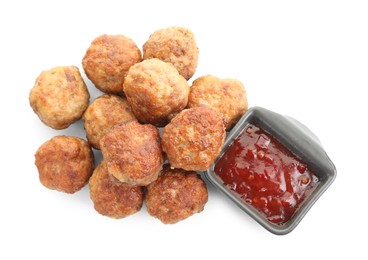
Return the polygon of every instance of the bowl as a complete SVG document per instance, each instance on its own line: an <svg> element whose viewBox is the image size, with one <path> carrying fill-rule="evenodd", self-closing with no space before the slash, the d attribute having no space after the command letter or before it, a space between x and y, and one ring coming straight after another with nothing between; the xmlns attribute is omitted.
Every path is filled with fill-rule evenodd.
<svg viewBox="0 0 368 260"><path fill-rule="evenodd" d="M245 212L270 232L279 235L283 235L292 231L300 222L305 215L313 205L333 182L336 176L336 168L326 153L316 136L305 126L295 119L276 113L261 107L253 107L248 110L230 132L227 137L221 152L218 158L205 173L206 176L212 184L218 188L237 205ZM288 220L283 223L273 223L258 209L248 202L238 193L233 189L224 183L224 182L215 171L216 166L232 144L250 125L254 125L270 135L274 139L289 151L293 156L305 164L312 173L318 178L318 182L312 190L305 196L300 204ZM221 164L225 161L224 159Z"/></svg>

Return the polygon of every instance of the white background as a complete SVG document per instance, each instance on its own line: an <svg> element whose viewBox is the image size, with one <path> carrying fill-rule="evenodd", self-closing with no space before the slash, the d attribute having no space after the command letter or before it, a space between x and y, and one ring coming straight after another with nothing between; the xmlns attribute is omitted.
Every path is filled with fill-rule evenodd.
<svg viewBox="0 0 368 260"><path fill-rule="evenodd" d="M368 87L368 1L230 1L110 1L64 1L1 1L0 6L1 135L0 222L0 259L131 259L135 258L158 259L268 259L335 259L366 259L367 209L368 161L367 95L365 91ZM209 200L203 212L175 225L165 225L148 215L144 206L140 212L122 220L109 219L94 211L87 187L72 196L46 189L39 183L37 170L34 165L34 153L43 142L60 133L85 137L82 123L78 122L66 130L59 131L51 129L42 124L29 106L28 95L39 72L60 65L75 65L81 68L82 57L93 39L102 34L123 34L133 39L141 47L153 31L173 25L186 26L194 32L200 51L198 70L193 78L209 73L221 77L232 77L241 80L245 85L250 106L260 106L294 117L309 127L319 138L337 168L338 174L335 181L292 233L281 237L271 234L246 215L209 184ZM100 94L86 78L93 99Z"/></svg>

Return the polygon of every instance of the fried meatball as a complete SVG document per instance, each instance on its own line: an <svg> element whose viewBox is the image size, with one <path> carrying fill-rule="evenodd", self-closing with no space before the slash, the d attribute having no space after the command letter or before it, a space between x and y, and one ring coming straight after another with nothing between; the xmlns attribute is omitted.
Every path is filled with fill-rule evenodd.
<svg viewBox="0 0 368 260"><path fill-rule="evenodd" d="M171 120L172 121L164 128L162 138L162 150L166 153L168 160L172 167L177 168L181 168L185 170L202 171L206 170L215 160L219 154L225 139L226 134L221 115L217 112L209 107L200 106L184 110Z"/></svg>
<svg viewBox="0 0 368 260"><path fill-rule="evenodd" d="M40 182L46 187L50 189L72 194L81 189L88 181L92 173L94 166L94 160L92 151L87 141L74 136L56 136L40 146L35 155L35 164L39 173Z"/></svg>
<svg viewBox="0 0 368 260"><path fill-rule="evenodd" d="M157 179L159 173L162 168L163 163L163 159L160 141L160 137L157 128L152 125L142 125L136 121L130 121L125 123L117 125L111 128L109 132L101 139L100 144L101 150L104 160L106 160L108 171L120 181L132 185L136 185L145 186Z"/></svg>
<svg viewBox="0 0 368 260"><path fill-rule="evenodd" d="M81 76L78 68L74 66L60 66L47 71L43 71L38 77L33 88L30 90L29 101L32 108L44 124L55 129L64 129L81 118L88 105L88 101L90 96L86 86Z"/></svg>
<svg viewBox="0 0 368 260"><path fill-rule="evenodd" d="M199 105L205 105L210 107L222 114L224 123L227 130L231 129L248 109L247 96L243 85L240 81L233 79L221 79L211 75L207 75L199 78L194 81L190 90L188 105L189 108L195 107Z"/></svg>
<svg viewBox="0 0 368 260"><path fill-rule="evenodd" d="M162 61L157 59L150 59L137 64L131 67L125 80L124 87L124 91L135 115L137 119L144 123L149 123L160 127L166 124L179 112L187 106L189 91L189 86L186 81L171 64Z"/></svg>
<svg viewBox="0 0 368 260"><path fill-rule="evenodd" d="M147 186L147 192L145 198L145 203L149 214L159 219L166 224L173 224L185 219L196 213L198 213L202 211L208 199L208 193L205 183L198 174L193 171L185 171L181 169L170 169L169 165L166 164L161 174L156 181Z"/></svg>
<svg viewBox="0 0 368 260"><path fill-rule="evenodd" d="M134 64L142 60L141 52L133 40L122 35L103 35L96 38L88 49L82 61L83 68L87 76L99 90L108 93L123 93L123 85L125 77L130 67Z"/></svg>
<svg viewBox="0 0 368 260"><path fill-rule="evenodd" d="M126 99L115 95L106 94L94 100L88 107L83 116L85 131L86 129L86 135L89 142L95 149L100 149L100 139L115 125L128 121L132 120L136 120L131 108Z"/></svg>
<svg viewBox="0 0 368 260"><path fill-rule="evenodd" d="M116 219L124 218L137 212L141 209L143 201L143 194L142 187L129 185L121 182L108 173L106 164L103 160L95 169L92 176L89 181L90 191L90 196L94 204L95 210L101 214Z"/></svg>
<svg viewBox="0 0 368 260"><path fill-rule="evenodd" d="M199 52L193 33L188 29L181 27L169 27L169 28L158 30L151 35L143 47L143 59L157 58L166 62L173 64L180 74L187 80L191 78L195 72L198 62L198 56Z"/></svg>

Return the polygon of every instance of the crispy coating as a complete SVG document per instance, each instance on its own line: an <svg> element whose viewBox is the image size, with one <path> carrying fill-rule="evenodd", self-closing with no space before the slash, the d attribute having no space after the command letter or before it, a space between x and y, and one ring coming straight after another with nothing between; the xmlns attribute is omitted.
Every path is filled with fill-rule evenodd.
<svg viewBox="0 0 368 260"><path fill-rule="evenodd" d="M151 125L142 125L136 121L128 121L128 122L114 126L110 130L101 140L100 143L101 150L104 160L106 160L109 173L111 174L119 180L130 185L136 185L145 186L157 179L159 173L162 168L163 163L163 159L160 141L160 137L157 128Z"/></svg>
<svg viewBox="0 0 368 260"><path fill-rule="evenodd" d="M181 27L170 27L153 32L143 47L143 59L157 58L166 62L173 64L180 74L187 80L191 78L195 72L198 62L198 56L199 52L193 33L189 29Z"/></svg>
<svg viewBox="0 0 368 260"><path fill-rule="evenodd" d="M46 187L50 189L72 194L81 189L88 181L92 173L94 166L94 160L92 151L87 141L74 136L56 136L40 146L35 155L35 164L39 173L40 182Z"/></svg>
<svg viewBox="0 0 368 260"><path fill-rule="evenodd" d="M47 71L43 71L36 80L34 87L30 90L29 100L31 107L43 123L55 129L64 129L81 118L88 105L88 101L90 96L86 86L81 76L78 68L74 66L60 66Z"/></svg>
<svg viewBox="0 0 368 260"><path fill-rule="evenodd" d="M123 85L125 77L129 69L132 65L141 61L142 60L142 56L141 52L133 40L122 35L102 35L93 40L82 61L83 68L87 76L94 84L100 90L107 93L123 93Z"/></svg>
<svg viewBox="0 0 368 260"><path fill-rule="evenodd" d="M208 193L205 182L201 179L200 175L192 171L185 171L181 169L170 169L170 165L165 165L161 175L160 175L156 181L147 186L147 192L145 198L145 203L149 214L159 219L166 224L174 224L191 216L202 211L208 199Z"/></svg>
<svg viewBox="0 0 368 260"><path fill-rule="evenodd" d="M105 94L105 95L99 97L92 102L88 107L83 116L84 124L88 141L95 149L100 149L100 145L99 143L102 137L115 125L128 121L132 120L136 120L134 115L129 104L125 98L114 95Z"/></svg>
<svg viewBox="0 0 368 260"><path fill-rule="evenodd" d="M172 167L177 168L181 168L185 170L202 171L206 170L215 160L219 154L225 139L226 134L221 115L210 107L200 106L184 110L180 113L164 128L162 138L162 150L166 153L168 160Z"/></svg>
<svg viewBox="0 0 368 260"><path fill-rule="evenodd" d="M208 74L199 78L194 81L190 90L188 106L189 108L201 105L205 105L210 107L222 114L224 123L227 130L231 129L248 109L247 96L243 84L239 81L235 79L221 79Z"/></svg>
<svg viewBox="0 0 368 260"><path fill-rule="evenodd" d="M188 100L189 90L189 86L185 79L181 76L173 66L158 59L150 59L137 64L131 67L125 80L124 87L124 91L135 115L140 122L149 123L158 126L163 126L169 122L176 114L186 107Z"/></svg>
<svg viewBox="0 0 368 260"><path fill-rule="evenodd" d="M141 209L143 201L143 194L142 187L129 185L121 182L108 173L106 164L103 160L95 169L92 176L89 181L90 191L90 196L94 204L95 210L101 214L116 219L124 218L137 212Z"/></svg>

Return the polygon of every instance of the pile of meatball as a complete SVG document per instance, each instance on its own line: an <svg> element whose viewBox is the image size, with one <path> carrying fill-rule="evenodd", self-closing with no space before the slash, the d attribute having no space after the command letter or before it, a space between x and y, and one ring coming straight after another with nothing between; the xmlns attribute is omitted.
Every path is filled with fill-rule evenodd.
<svg viewBox="0 0 368 260"><path fill-rule="evenodd" d="M246 92L242 83L234 79L221 79L211 75L204 75L194 80L190 86L188 81L196 71L199 51L193 33L184 27L170 27L154 32L142 47L143 55L133 40L122 35L103 35L94 39L84 55L82 62L84 72L94 85L105 94L89 103L90 95L78 68L74 66L59 66L43 72L38 76L29 96L30 105L41 121L46 125L54 129L65 129L78 120L83 119L87 140L72 136L59 135L52 138L41 145L35 155L35 164L38 170L40 182L47 188L71 194L76 192L89 183L90 197L93 201L95 210L101 214L113 218L120 219L138 212L144 202L149 214L167 224L173 224L203 210L208 198L208 193L205 182L201 178L200 172L208 169L218 156L225 140L226 134L248 109ZM92 148L101 150L103 161L95 168Z"/></svg>

